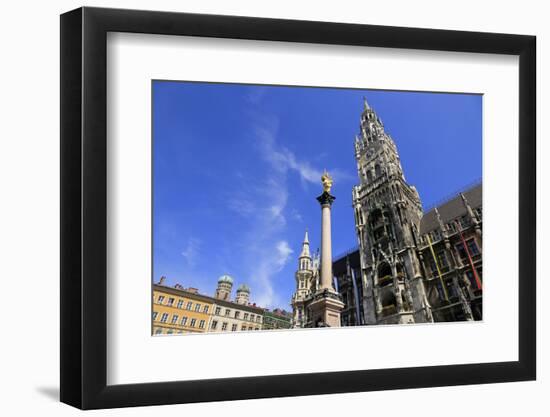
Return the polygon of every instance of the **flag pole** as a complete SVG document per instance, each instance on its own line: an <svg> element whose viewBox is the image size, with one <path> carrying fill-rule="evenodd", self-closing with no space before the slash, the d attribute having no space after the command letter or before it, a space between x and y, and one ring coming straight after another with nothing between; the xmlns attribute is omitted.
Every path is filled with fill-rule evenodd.
<svg viewBox="0 0 550 417"><path fill-rule="evenodd" d="M482 290L482 286L481 281L474 266L472 258L469 249L463 236L462 229L462 228L459 222L457 221L458 228L460 237L469 261L470 266L472 270L477 286L479 290Z"/></svg>
<svg viewBox="0 0 550 417"><path fill-rule="evenodd" d="M442 275L437 258L436 257L432 244L431 238L430 237L428 233L427 235L427 239L431 254L435 263L441 285L445 296L445 300L448 302L449 301L448 294L445 284L443 280Z"/></svg>

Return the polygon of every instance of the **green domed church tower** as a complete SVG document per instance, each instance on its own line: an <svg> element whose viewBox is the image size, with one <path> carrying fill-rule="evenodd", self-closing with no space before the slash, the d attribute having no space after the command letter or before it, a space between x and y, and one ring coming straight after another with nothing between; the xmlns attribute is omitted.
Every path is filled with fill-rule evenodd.
<svg viewBox="0 0 550 417"><path fill-rule="evenodd" d="M237 289L235 302L238 304L244 305L248 305L250 296L250 288L245 284L241 284Z"/></svg>
<svg viewBox="0 0 550 417"><path fill-rule="evenodd" d="M215 294L215 298L223 300L230 300L232 289L233 283L233 279L228 275L222 275L218 280L218 285Z"/></svg>

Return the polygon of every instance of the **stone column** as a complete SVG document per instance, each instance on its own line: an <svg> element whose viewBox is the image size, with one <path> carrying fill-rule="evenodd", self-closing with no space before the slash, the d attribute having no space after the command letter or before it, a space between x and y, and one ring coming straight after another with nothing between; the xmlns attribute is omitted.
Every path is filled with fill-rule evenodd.
<svg viewBox="0 0 550 417"><path fill-rule="evenodd" d="M331 205L336 198L330 194L330 190L332 183L332 178L325 172L322 177L323 187L324 191L317 199L321 205L322 215L321 261L320 270L320 282L319 287L313 296L313 300L309 306L311 327L341 327L341 311L345 307L338 292L333 289L332 284L333 275L332 270L331 228Z"/></svg>
<svg viewBox="0 0 550 417"><path fill-rule="evenodd" d="M335 198L326 191L320 196L317 199L321 205L322 215L322 227L321 231L322 235L321 244L321 275L320 279L321 283L321 289L332 289L332 259L331 236L331 206Z"/></svg>

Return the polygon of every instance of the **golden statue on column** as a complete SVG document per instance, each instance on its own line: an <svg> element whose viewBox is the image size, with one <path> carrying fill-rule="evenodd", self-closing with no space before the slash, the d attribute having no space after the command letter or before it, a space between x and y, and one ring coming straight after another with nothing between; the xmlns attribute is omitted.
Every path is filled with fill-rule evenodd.
<svg viewBox="0 0 550 417"><path fill-rule="evenodd" d="M321 180L324 191L329 193L331 189L333 183L333 179L330 175L325 168L324 172L321 177Z"/></svg>

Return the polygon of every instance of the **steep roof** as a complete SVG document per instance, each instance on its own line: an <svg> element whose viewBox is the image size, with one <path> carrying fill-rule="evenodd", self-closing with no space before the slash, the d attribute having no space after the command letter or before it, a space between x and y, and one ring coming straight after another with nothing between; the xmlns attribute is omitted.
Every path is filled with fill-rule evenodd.
<svg viewBox="0 0 550 417"><path fill-rule="evenodd" d="M459 192L459 194L441 205L433 208L424 214L421 220L419 233L422 235L439 228L439 224L435 210L437 208L443 224L445 224L452 220L467 214L467 209ZM482 184L479 184L462 193L472 208L474 209L482 206Z"/></svg>

